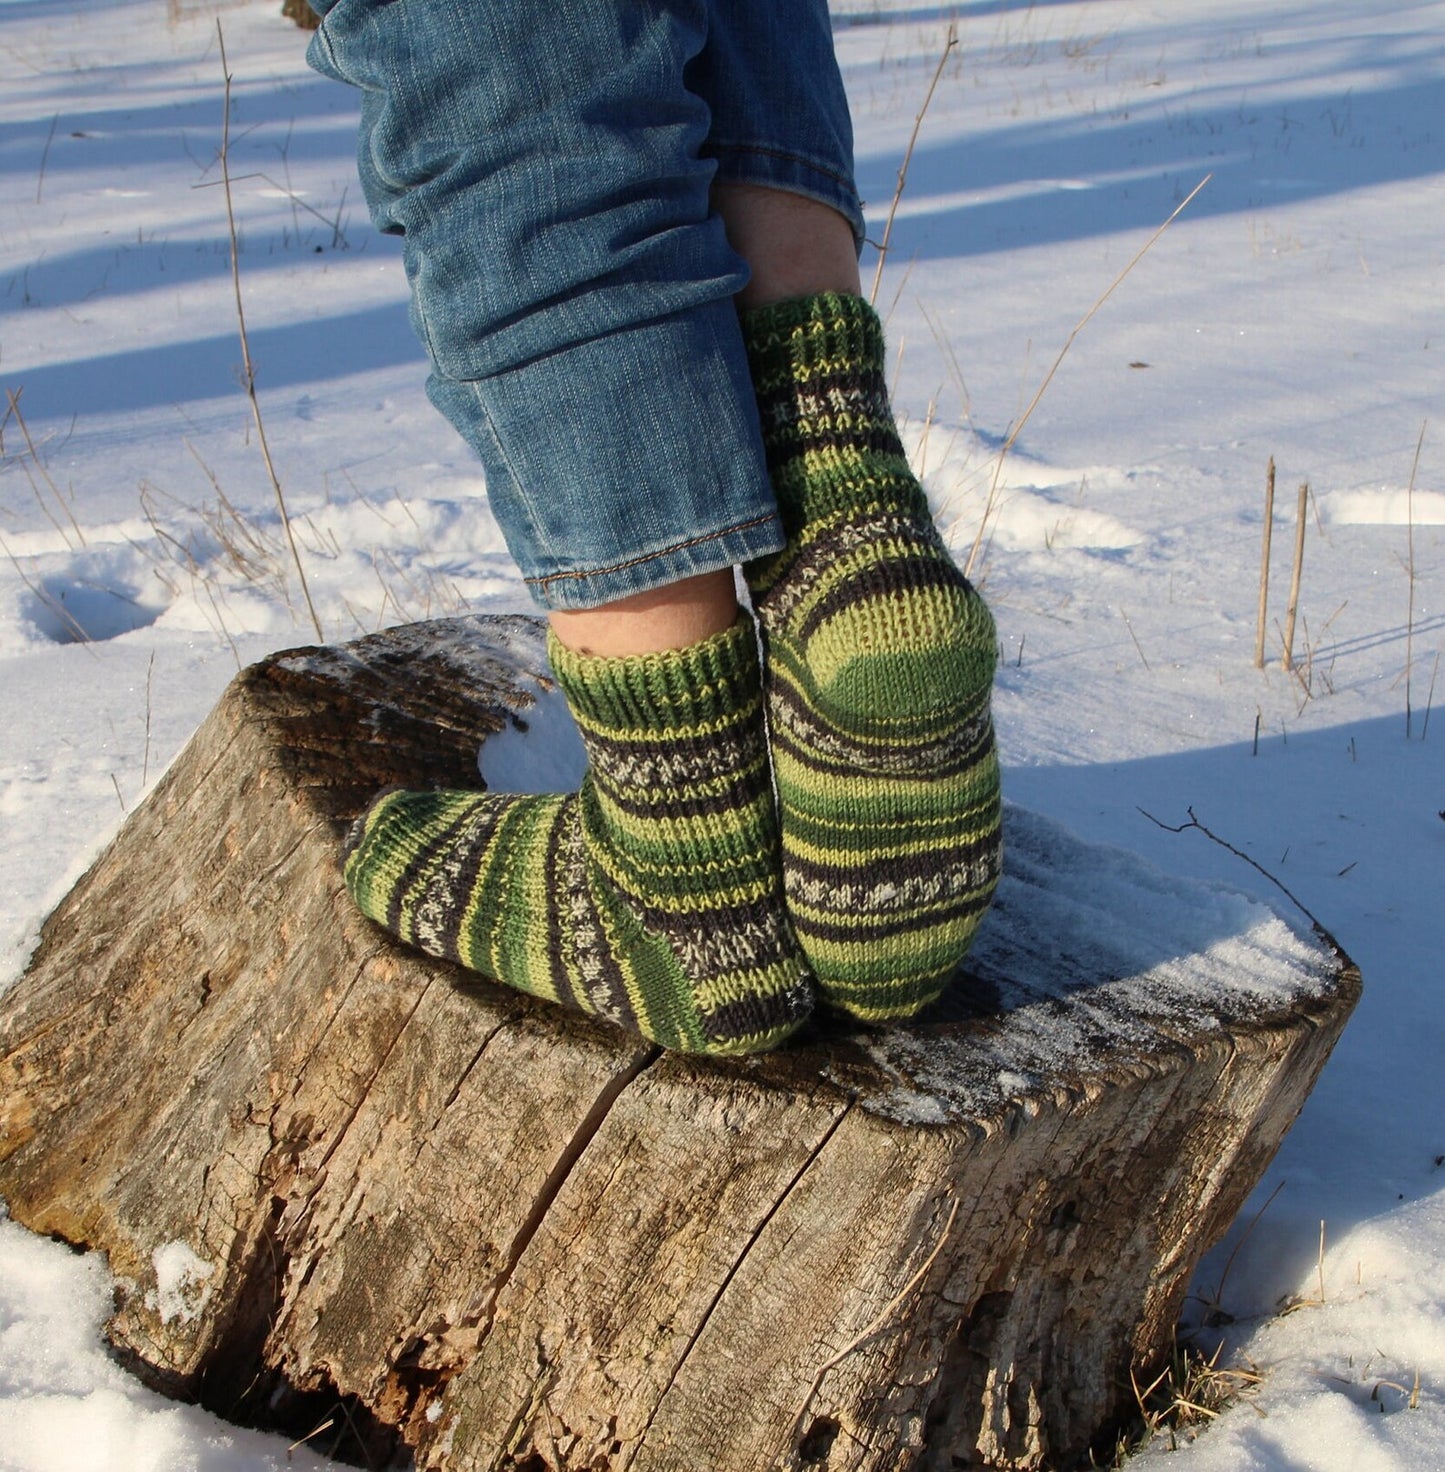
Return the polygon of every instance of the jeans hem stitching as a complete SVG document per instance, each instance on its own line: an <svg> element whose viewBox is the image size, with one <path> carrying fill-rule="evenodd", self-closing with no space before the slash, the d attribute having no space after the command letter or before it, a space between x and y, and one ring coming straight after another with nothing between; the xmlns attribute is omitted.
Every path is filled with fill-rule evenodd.
<svg viewBox="0 0 1445 1472"><path fill-rule="evenodd" d="M695 537L619 563L592 569L559 572L535 577L524 577L524 583L545 588L548 584L561 581L600 577L634 568L686 549L718 540L737 533L747 531L775 519L775 513L770 512L708 534Z"/></svg>

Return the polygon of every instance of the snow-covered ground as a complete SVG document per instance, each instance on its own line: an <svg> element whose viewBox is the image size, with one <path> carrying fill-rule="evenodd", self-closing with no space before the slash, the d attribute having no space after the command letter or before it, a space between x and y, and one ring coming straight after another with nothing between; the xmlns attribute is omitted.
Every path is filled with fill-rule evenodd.
<svg viewBox="0 0 1445 1472"><path fill-rule="evenodd" d="M941 520L992 598L1005 648L997 704L1010 798L1178 873L1222 880L1284 904L1265 878L1183 823L1190 813L1280 878L1332 930L1364 970L1366 995L1293 1134L1197 1287L1236 1318L1229 1347L1265 1372L1261 1388L1169 1463L1185 1472L1445 1468L1445 904L1445 682L1436 683L1445 623L1445 0L1318 0L1308 5L1241 0L972 0L954 5L852 0L834 7L874 238L880 237L915 114L956 15L958 35L915 149L878 295L896 357L896 401ZM245 304L265 426L326 638L446 611L526 607L466 450L426 403L396 246L372 234L353 175L354 97L306 71L302 37L265 2L0 0L0 388L9 391L0 480L0 985L19 975L43 916L171 760L242 661L314 638L243 393L218 155L224 111L218 13L232 70L231 154ZM286 1446L144 1392L103 1354L104 1266L0 1222L0 1468L5 1472L214 1472L288 1465ZM1267 668L1252 663L1266 466L1278 465ZM1309 483L1295 673L1279 667L1298 485ZM1075 327L1204 176L1210 181L1073 338Z"/></svg>

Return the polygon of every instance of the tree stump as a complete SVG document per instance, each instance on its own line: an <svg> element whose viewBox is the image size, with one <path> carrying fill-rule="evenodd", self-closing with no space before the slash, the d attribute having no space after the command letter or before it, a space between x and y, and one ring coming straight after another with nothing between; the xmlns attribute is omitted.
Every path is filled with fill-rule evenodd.
<svg viewBox="0 0 1445 1472"><path fill-rule="evenodd" d="M339 881L339 837L377 787L476 784L479 741L525 716L544 653L539 623L521 617L452 619L275 656L241 673L155 791L48 921L28 972L0 1003L0 1192L25 1226L107 1252L119 1286L111 1339L151 1382L235 1417L309 1429L328 1414L354 1431L353 1455L376 1466L411 1453L418 1468L666 1472L1064 1467L1131 1401L1129 1374L1166 1351L1192 1268L1227 1226L1295 1117L1358 995L1359 974L1325 936L1302 934L1246 897L1168 879L1126 854L1091 848L1024 811L1007 814L1005 879L967 967L943 1004L889 1032L820 1025L778 1055L730 1064L683 1058L406 951L353 911Z"/></svg>

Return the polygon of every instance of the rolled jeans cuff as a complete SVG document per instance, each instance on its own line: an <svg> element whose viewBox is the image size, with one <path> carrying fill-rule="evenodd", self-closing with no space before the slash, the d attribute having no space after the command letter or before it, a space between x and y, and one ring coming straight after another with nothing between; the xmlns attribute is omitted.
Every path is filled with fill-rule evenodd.
<svg viewBox="0 0 1445 1472"><path fill-rule="evenodd" d="M855 248L861 254L865 239L864 208L851 176L835 173L819 160L799 154L755 144L719 144L713 145L710 155L718 165L717 182L746 184L794 193L829 206L846 219L853 233Z"/></svg>
<svg viewBox="0 0 1445 1472"><path fill-rule="evenodd" d="M485 377L462 380L432 372L428 395L473 447L482 462L494 513L533 598L546 609L584 609L776 552L786 543L765 464L754 394L733 304L726 300L703 304L566 347Z"/></svg>

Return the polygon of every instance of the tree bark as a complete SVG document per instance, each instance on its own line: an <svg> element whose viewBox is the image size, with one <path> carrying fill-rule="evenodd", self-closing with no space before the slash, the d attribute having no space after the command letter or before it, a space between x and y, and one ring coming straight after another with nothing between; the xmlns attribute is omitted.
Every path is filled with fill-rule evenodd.
<svg viewBox="0 0 1445 1472"><path fill-rule="evenodd" d="M476 617L409 626L340 647L283 652L241 674L160 784L49 920L27 974L0 1003L0 1188L16 1221L108 1254L118 1283L112 1341L151 1382L240 1419L279 1421L301 1435L329 1412L372 1466L410 1451L418 1468L528 1472L741 1472L1064 1467L1132 1400L1129 1375L1166 1351L1192 1268L1230 1222L1301 1106L1358 996L1359 974L1326 936L1301 934L1251 900L1169 880L1126 854L1090 848L1029 813L1008 812L1005 879L967 968L943 1004L886 1033L822 1023L780 1054L732 1064L684 1058L404 950L353 910L339 881L339 838L376 789L390 784L476 786L478 743L526 713L544 649L536 620Z"/></svg>

